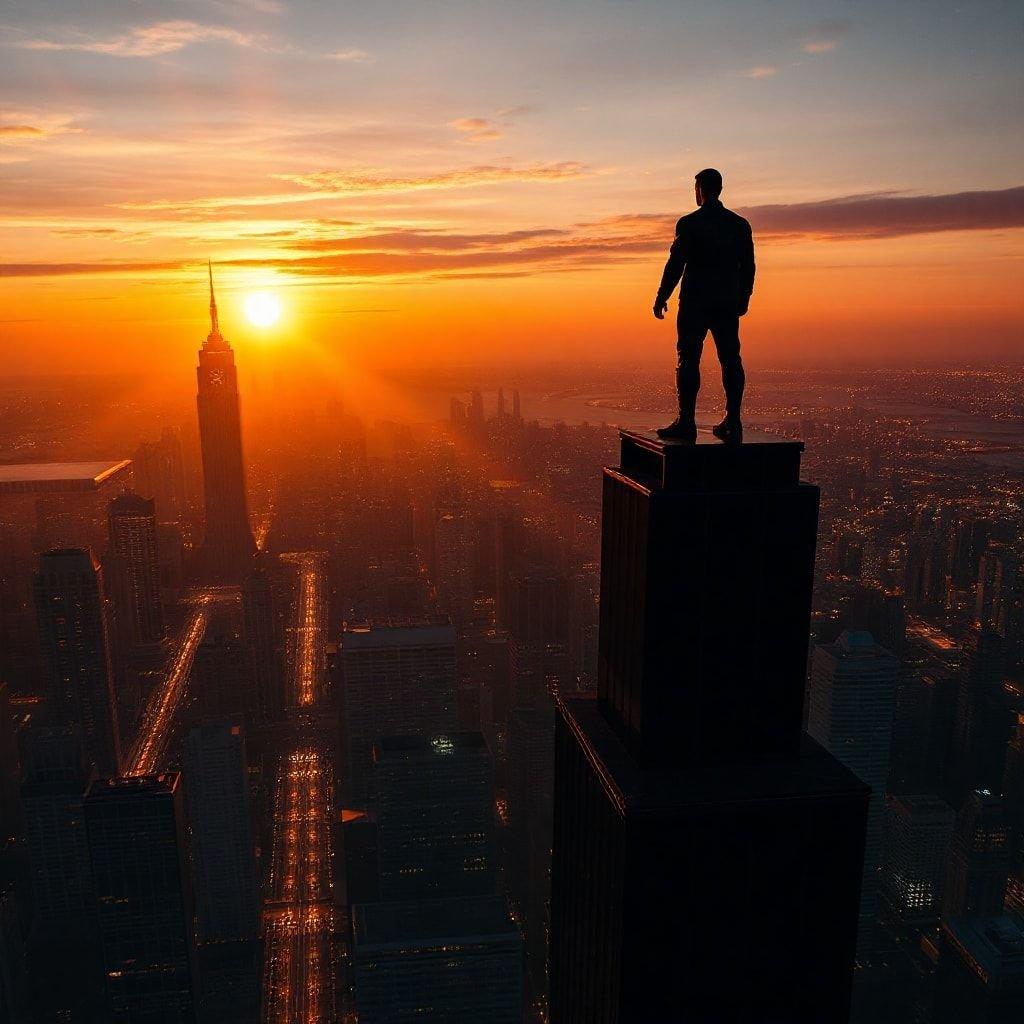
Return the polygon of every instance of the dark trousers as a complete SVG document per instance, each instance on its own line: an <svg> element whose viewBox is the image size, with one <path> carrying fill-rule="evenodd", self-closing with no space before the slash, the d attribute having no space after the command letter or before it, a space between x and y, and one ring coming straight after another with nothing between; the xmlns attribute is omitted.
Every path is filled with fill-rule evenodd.
<svg viewBox="0 0 1024 1024"><path fill-rule="evenodd" d="M705 338L710 329L721 367L726 400L726 416L739 419L745 379L740 353L739 318L735 313L712 308L704 308L693 302L683 302L680 306L677 319L677 352L678 358L676 374L680 418L690 422L694 417L696 400L700 385L700 362Z"/></svg>

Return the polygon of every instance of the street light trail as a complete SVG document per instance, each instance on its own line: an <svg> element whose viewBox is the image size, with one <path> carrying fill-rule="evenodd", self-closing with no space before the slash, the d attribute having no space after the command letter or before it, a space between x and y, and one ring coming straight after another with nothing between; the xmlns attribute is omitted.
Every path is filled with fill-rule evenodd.
<svg viewBox="0 0 1024 1024"><path fill-rule="evenodd" d="M233 598L236 592L228 588L210 588L200 591L178 640L176 649L163 680L151 696L125 770L126 776L138 776L150 774L158 769L160 760L170 738L175 717L187 690L189 677L196 652L205 634L214 604L228 596Z"/></svg>
<svg viewBox="0 0 1024 1024"><path fill-rule="evenodd" d="M332 770L330 757L317 746L297 737L294 747L282 758L275 786L271 861L264 910L265 931L264 1024L329 1024L335 1019L332 956L333 913L330 838ZM296 606L291 668L295 706L297 712L314 710L322 695L325 608L321 560L316 554L289 555L287 560L299 566L299 599ZM294 719L293 725L301 729L302 719Z"/></svg>

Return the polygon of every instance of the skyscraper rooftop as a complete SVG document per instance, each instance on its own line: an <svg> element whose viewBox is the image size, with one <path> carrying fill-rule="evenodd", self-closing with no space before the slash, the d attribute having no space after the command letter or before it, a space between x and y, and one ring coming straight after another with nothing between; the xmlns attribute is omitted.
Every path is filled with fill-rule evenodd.
<svg viewBox="0 0 1024 1024"><path fill-rule="evenodd" d="M116 478L125 477L132 461L126 459L76 462L58 462L24 463L0 465L0 495L88 491L96 491Z"/></svg>

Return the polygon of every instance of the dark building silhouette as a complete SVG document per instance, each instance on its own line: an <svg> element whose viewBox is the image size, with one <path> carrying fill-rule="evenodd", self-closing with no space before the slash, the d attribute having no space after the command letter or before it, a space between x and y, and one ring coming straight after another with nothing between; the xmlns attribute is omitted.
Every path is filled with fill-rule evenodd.
<svg viewBox="0 0 1024 1024"><path fill-rule="evenodd" d="M101 972L97 954L96 907L83 806L85 792L95 772L86 762L78 729L72 726L33 728L26 738L21 797L24 813L24 840L30 874L32 919L28 949L34 1009L40 1020L86 1021L102 1004Z"/></svg>
<svg viewBox="0 0 1024 1024"><path fill-rule="evenodd" d="M150 648L160 643L166 635L161 597L160 577L154 501L129 493L114 499L109 506L109 574L112 592L119 617L124 622L126 637L134 650Z"/></svg>
<svg viewBox="0 0 1024 1024"><path fill-rule="evenodd" d="M1024 913L1024 713L1018 715L1015 731L1006 752L1005 767L1002 788L1003 799L1010 840L1010 867L1007 890L1007 902L1019 913Z"/></svg>
<svg viewBox="0 0 1024 1024"><path fill-rule="evenodd" d="M374 777L376 796L381 897L384 901L489 895L495 892L496 882L493 843L493 772L490 754L481 733L454 733L429 736L383 736L374 746Z"/></svg>
<svg viewBox="0 0 1024 1024"><path fill-rule="evenodd" d="M983 790L970 793L958 815L950 856L943 907L943 917L951 919L997 915L1002 911L1011 858L1010 834L1002 799L988 791Z"/></svg>
<svg viewBox="0 0 1024 1024"><path fill-rule="evenodd" d="M242 584L242 600L245 642L249 661L250 682L257 718L263 721L275 721L283 715L285 704L285 666L286 634L290 603L291 585L277 558L261 551L254 560L252 568Z"/></svg>
<svg viewBox="0 0 1024 1024"><path fill-rule="evenodd" d="M141 443L132 457L132 465L135 487L138 493L153 500L157 519L162 522L177 522L183 518L186 510L186 497L183 454L179 431L165 426L158 441Z"/></svg>
<svg viewBox="0 0 1024 1024"><path fill-rule="evenodd" d="M988 791L970 792L958 816L948 870L936 976L934 1024L1013 1024L1024 1016L1024 924L1019 916L1004 912L1004 896L1011 863L1010 832L1002 800Z"/></svg>
<svg viewBox="0 0 1024 1024"><path fill-rule="evenodd" d="M952 808L936 796L925 794L892 796L887 799L887 838L882 885L889 902L901 920L912 925L934 925L939 920L945 870L956 817Z"/></svg>
<svg viewBox="0 0 1024 1024"><path fill-rule="evenodd" d="M508 917L502 897L494 896L449 900L427 900L357 906L354 911L353 963L359 1024L396 1024L401 1021L443 1020L448 1024L521 1024L523 1009L522 984L522 940L514 924Z"/></svg>
<svg viewBox="0 0 1024 1024"><path fill-rule="evenodd" d="M65 549L45 553L40 558L36 581L36 603L40 635L48 668L47 693L55 722L76 725L80 730L86 759L103 775L117 775L121 766L121 749L111 659L111 643L102 570L90 551L82 549Z"/></svg>
<svg viewBox="0 0 1024 1024"><path fill-rule="evenodd" d="M180 774L172 772L155 775L93 781L85 796L85 817L96 898L109 1021L113 1024L194 1024L192 904L184 840L185 833Z"/></svg>
<svg viewBox="0 0 1024 1024"><path fill-rule="evenodd" d="M551 1020L555 1023L613 1021L847 1022L856 933L868 788L801 730L819 491L798 481L802 444L752 436L740 447L701 440L694 446L658 442L651 435L623 432L620 468L604 470L599 697L563 697L557 725L552 883Z"/></svg>
<svg viewBox="0 0 1024 1024"><path fill-rule="evenodd" d="M198 569L203 576L222 582L237 582L242 579L256 550L248 515L241 433L237 376L233 351L220 332L211 271L210 286L211 330L199 354L197 399L202 457L205 506L205 536L199 556Z"/></svg>
<svg viewBox="0 0 1024 1024"><path fill-rule="evenodd" d="M199 941L218 942L253 939L259 932L259 905L244 740L241 728L237 725L210 723L191 729L185 738L183 762L186 803L191 831L191 849Z"/></svg>
<svg viewBox="0 0 1024 1024"><path fill-rule="evenodd" d="M448 623L420 620L368 625L347 624L342 635L340 656L344 693L343 734L348 763L345 778L349 807L364 808L372 797L372 745L380 736L406 734L444 734L455 730L455 631Z"/></svg>
<svg viewBox="0 0 1024 1024"><path fill-rule="evenodd" d="M845 630L836 643L818 645L813 652L808 699L808 733L871 788L866 835L858 946L859 954L864 955L871 949L878 901L878 872L882 861L886 788L889 771L894 707L900 662L889 651L877 644L870 633Z"/></svg>

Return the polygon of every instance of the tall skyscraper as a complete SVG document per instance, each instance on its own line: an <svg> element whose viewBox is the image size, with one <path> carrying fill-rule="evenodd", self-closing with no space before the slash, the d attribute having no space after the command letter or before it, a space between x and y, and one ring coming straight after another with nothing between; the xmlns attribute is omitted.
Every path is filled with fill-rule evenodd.
<svg viewBox="0 0 1024 1024"><path fill-rule="evenodd" d="M942 890L948 855L956 817L952 808L937 797L926 794L889 797L887 803L888 819L887 842L882 879L882 884L891 904L901 919L915 925L933 925L938 921L942 904Z"/></svg>
<svg viewBox="0 0 1024 1024"><path fill-rule="evenodd" d="M83 802L97 906L109 1020L113 1022L159 1024L194 1024L192 908L184 840L185 833L180 774L172 772L155 775L93 781Z"/></svg>
<svg viewBox="0 0 1024 1024"><path fill-rule="evenodd" d="M96 907L84 814L84 794L95 772L85 761L78 729L73 726L31 728L26 740L21 797L24 810L25 849L31 877L32 926L28 950L37 1013L45 1020L90 1021L89 1012L101 1001L100 968L97 954Z"/></svg>
<svg viewBox="0 0 1024 1024"><path fill-rule="evenodd" d="M455 730L455 630L447 623L419 621L370 625L346 625L341 639L341 663L344 691L344 725L348 767L346 776L347 806L361 808L372 798L372 745L380 736L407 734L445 734Z"/></svg>
<svg viewBox="0 0 1024 1024"><path fill-rule="evenodd" d="M435 1018L450 1024L521 1024L523 1012L521 936L507 914L501 896L383 903L355 907L353 953L356 999L360 1024L379 1024Z"/></svg>
<svg viewBox="0 0 1024 1024"><path fill-rule="evenodd" d="M158 441L141 443L131 458L136 491L140 494L153 500L158 522L179 522L183 517L186 510L184 463L180 435L175 428L165 426Z"/></svg>
<svg viewBox="0 0 1024 1024"><path fill-rule="evenodd" d="M89 550L65 549L45 553L40 558L36 581L36 603L40 633L48 668L48 698L56 721L80 727L86 759L103 775L114 776L120 772L121 750L110 651L110 633L107 622L103 578L100 566Z"/></svg>
<svg viewBox="0 0 1024 1024"><path fill-rule="evenodd" d="M291 585L277 558L262 551L255 558L250 572L243 581L242 594L244 637L248 657L256 716L263 721L275 720L283 716L285 704L285 658L286 632L290 603Z"/></svg>
<svg viewBox="0 0 1024 1024"><path fill-rule="evenodd" d="M890 760L893 718L900 661L877 643L869 632L845 631L836 643L816 646L813 655L809 696L808 732L871 788L866 835L858 944L859 953L865 954L870 950L878 904L878 872L881 866L885 819L885 799Z"/></svg>
<svg viewBox="0 0 1024 1024"><path fill-rule="evenodd" d="M819 491L799 480L801 444L748 433L742 445L722 445L702 435L696 445L659 442L653 435L622 432L621 466L604 472L599 696L563 696L557 720L551 910L551 1021L556 1024L608 1021L728 1020L733 1024L847 1024L868 791L865 785L801 729Z"/></svg>
<svg viewBox="0 0 1024 1024"><path fill-rule="evenodd" d="M211 330L199 354L197 399L203 471L205 506L205 536L199 556L199 571L215 581L237 582L242 579L256 550L248 514L240 420L238 384L233 352L220 331L210 268L210 306Z"/></svg>
<svg viewBox="0 0 1024 1024"><path fill-rule="evenodd" d="M377 809L381 899L385 901L489 895L495 892L496 881L493 842L494 797L492 760L481 733L453 733L429 736L390 736L379 739L374 747L374 777Z"/></svg>
<svg viewBox="0 0 1024 1024"><path fill-rule="evenodd" d="M154 502L131 492L113 500L109 507L109 553L111 589L119 617L124 619L128 640L135 651L151 649L162 641L166 634L161 597Z"/></svg>
<svg viewBox="0 0 1024 1024"><path fill-rule="evenodd" d="M936 975L934 1024L1011 1024L1024 1018L1024 922L1017 915L1004 912L1004 893L1011 864L1009 830L1001 798L986 791L970 792L958 816L949 864Z"/></svg>
<svg viewBox="0 0 1024 1024"><path fill-rule="evenodd" d="M185 739L183 763L186 803L191 831L191 848L199 940L204 943L254 939L259 932L259 906L244 738L240 726L224 724L205 724L189 731Z"/></svg>

